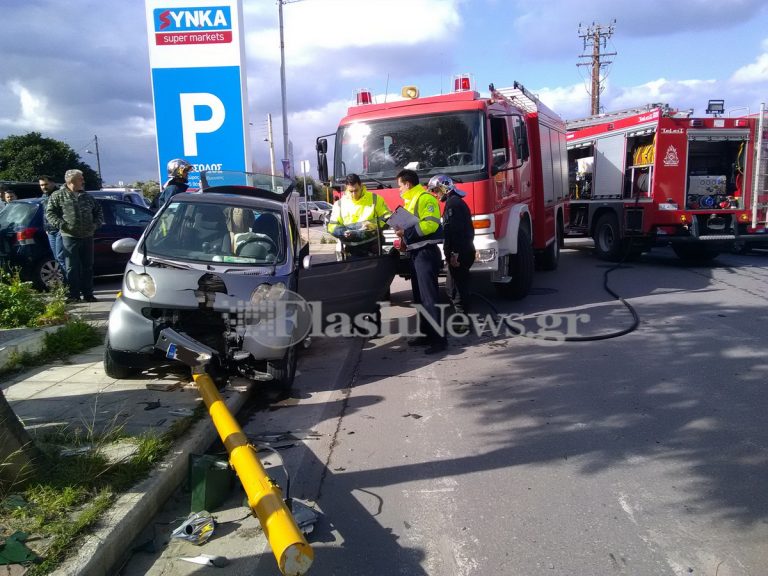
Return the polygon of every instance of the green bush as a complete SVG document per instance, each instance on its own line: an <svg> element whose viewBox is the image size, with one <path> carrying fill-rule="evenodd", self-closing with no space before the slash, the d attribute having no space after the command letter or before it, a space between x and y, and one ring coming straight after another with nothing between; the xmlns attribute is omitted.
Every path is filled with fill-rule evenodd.
<svg viewBox="0 0 768 576"><path fill-rule="evenodd" d="M29 327L35 326L37 318L45 312L46 305L42 294L36 291L30 282L22 282L17 273L0 272L0 327L6 328Z"/></svg>
<svg viewBox="0 0 768 576"><path fill-rule="evenodd" d="M42 293L35 290L31 283L22 281L18 272L10 272L0 271L0 328L8 328L31 327L61 323L66 320L66 291L60 284L49 293Z"/></svg>

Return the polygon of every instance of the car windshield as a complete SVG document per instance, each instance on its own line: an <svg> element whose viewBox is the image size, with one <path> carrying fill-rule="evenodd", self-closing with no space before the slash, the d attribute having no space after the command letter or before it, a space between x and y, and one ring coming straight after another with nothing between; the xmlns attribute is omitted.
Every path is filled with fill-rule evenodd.
<svg viewBox="0 0 768 576"><path fill-rule="evenodd" d="M11 202L0 210L0 229L11 229L20 226L26 226L31 220L38 209L38 205L34 203L22 202Z"/></svg>
<svg viewBox="0 0 768 576"><path fill-rule="evenodd" d="M214 263L219 262L249 266L275 265L284 261L286 253L285 227L282 214L276 210L211 203L172 201L155 222L145 241L145 249L148 257L156 256L161 258L195 262Z"/></svg>
<svg viewBox="0 0 768 576"><path fill-rule="evenodd" d="M323 201L315 201L315 203L320 209L327 210L332 209L332 205L327 202Z"/></svg>
<svg viewBox="0 0 768 576"><path fill-rule="evenodd" d="M477 111L445 114L417 116L375 121L357 122L341 127L337 135L335 163L335 174L343 176L357 172L365 181L365 176L381 179L394 179L399 171L404 168L416 170L420 175L443 173L459 173L482 170L485 166L485 147L482 114Z"/></svg>

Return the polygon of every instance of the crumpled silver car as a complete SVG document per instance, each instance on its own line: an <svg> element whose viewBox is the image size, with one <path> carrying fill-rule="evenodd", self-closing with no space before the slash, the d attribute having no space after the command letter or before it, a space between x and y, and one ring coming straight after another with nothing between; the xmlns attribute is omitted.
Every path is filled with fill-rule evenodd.
<svg viewBox="0 0 768 576"><path fill-rule="evenodd" d="M298 345L314 330L326 328L328 318L376 317L378 306L394 277L396 260L388 255L341 262L314 263L288 201L293 191L293 181L277 176L237 172L202 172L202 193L177 193L158 213L139 240L123 239L114 243L113 251L132 253L123 278L122 292L111 309L104 353L104 369L113 378L127 378L154 364L168 361L158 340L161 329L172 328L213 350L212 375L219 385L234 374L257 380L271 380L283 387L290 387L295 377Z"/></svg>

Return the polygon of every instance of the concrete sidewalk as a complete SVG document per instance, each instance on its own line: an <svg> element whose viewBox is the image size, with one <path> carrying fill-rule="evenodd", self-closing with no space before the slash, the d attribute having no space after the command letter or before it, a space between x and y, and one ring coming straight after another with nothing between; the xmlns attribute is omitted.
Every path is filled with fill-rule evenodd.
<svg viewBox="0 0 768 576"><path fill-rule="evenodd" d="M121 428L126 434L135 435L150 431L159 434L166 432L175 422L190 415L202 400L195 386L188 381L184 371L167 369L144 373L140 378L129 380L115 380L105 375L102 364L103 346L98 346L60 362L6 376L0 384L3 394L25 427L34 434L62 428L83 433ZM186 477L189 453L204 453L218 435L207 417L195 423L150 476L118 499L78 551L57 570L55 574L106 575L122 556L127 546ZM41 344L45 331L18 331L0 344L5 353L23 346L30 351ZM221 393L230 410L235 414L245 403L252 389L248 381L236 381ZM73 307L75 313L95 323L105 323L112 301L105 300L94 304L81 304Z"/></svg>
<svg viewBox="0 0 768 576"><path fill-rule="evenodd" d="M85 432L121 429L124 433L134 436L150 431L159 435L169 430L177 421L188 416L202 401L194 384L190 381L183 367L169 366L146 372L136 379L116 380L107 376L102 365L103 349L101 345L59 362L4 376L0 383L0 389L22 423L33 435L56 429ZM53 573L59 575L106 576L124 556L127 548L165 502L187 477L189 454L205 452L219 436L208 417L197 421L149 477L120 497L75 553ZM40 352L47 332L55 331L57 327L41 329L0 330L0 367L6 364L13 353ZM115 292L97 293L100 302L75 304L71 309L74 314L98 327L105 328ZM220 393L231 412L236 415L258 385L243 379L236 379ZM311 230L311 253L331 256L335 244L318 244L321 228Z"/></svg>

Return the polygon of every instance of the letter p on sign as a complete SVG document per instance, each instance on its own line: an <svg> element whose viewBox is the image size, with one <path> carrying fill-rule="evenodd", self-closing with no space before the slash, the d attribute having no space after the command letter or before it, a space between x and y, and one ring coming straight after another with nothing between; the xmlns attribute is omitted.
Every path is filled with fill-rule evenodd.
<svg viewBox="0 0 768 576"><path fill-rule="evenodd" d="M179 93L180 103L184 156L197 156L198 152L197 139L197 134L211 133L221 128L225 120L226 114L223 102L215 94L205 93ZM195 119L195 107L207 107L210 111L210 118L203 120Z"/></svg>

